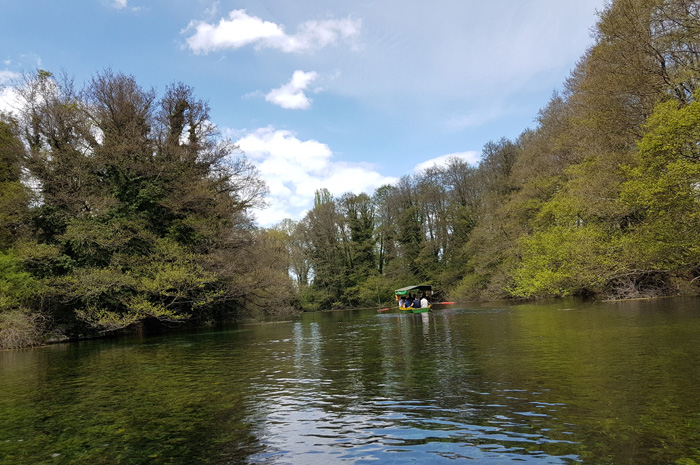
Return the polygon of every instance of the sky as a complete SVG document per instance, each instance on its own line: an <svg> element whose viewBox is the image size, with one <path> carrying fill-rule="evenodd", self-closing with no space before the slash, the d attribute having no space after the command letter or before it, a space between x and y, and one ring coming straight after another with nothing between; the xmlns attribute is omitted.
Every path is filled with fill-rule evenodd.
<svg viewBox="0 0 700 465"><path fill-rule="evenodd" d="M485 144L503 138L516 139L525 129L534 127L537 113L563 85L579 58L593 42L591 31L606 0L363 0L343 1L317 0L187 0L5 0L0 21L0 109L11 109L12 86L22 73L42 69L72 76L79 87L105 68L133 76L142 87L162 92L169 83L182 82L194 88L197 97L210 103L212 121L258 169L269 189L266 208L254 211L259 226L269 227L288 217L298 221L313 204L314 191L326 187L335 197L347 192L372 194L376 188L456 156L476 165Z"/></svg>

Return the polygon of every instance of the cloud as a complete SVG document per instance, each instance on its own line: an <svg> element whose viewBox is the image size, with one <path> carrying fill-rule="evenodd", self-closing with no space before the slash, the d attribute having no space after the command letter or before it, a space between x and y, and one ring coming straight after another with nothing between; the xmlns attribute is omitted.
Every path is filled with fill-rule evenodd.
<svg viewBox="0 0 700 465"><path fill-rule="evenodd" d="M418 173L432 167L441 167L447 165L450 159L455 158L459 158L472 165L476 165L480 162L481 154L476 151L468 151L466 152L452 153L436 157L418 164L414 168L414 172Z"/></svg>
<svg viewBox="0 0 700 465"><path fill-rule="evenodd" d="M348 192L373 194L374 190L382 185L395 183L398 179L381 175L373 164L333 160L333 153L329 146L316 140L300 140L294 132L267 127L248 132L235 142L246 155L257 167L269 188L268 208L256 211L257 221L263 226L270 226L286 218L299 219L312 207L315 191L325 187L336 197Z"/></svg>
<svg viewBox="0 0 700 465"><path fill-rule="evenodd" d="M187 44L192 51L198 54L227 49L236 49L252 44L258 48L271 48L280 50L288 53L315 50L337 43L341 39L349 39L358 35L361 27L361 21L349 19L314 21L308 21L299 25L297 34L291 35L286 34L283 26L247 14L244 9L231 11L227 19L222 17L217 24L209 23L202 21L192 21L184 31L194 30L193 34L187 38Z"/></svg>
<svg viewBox="0 0 700 465"><path fill-rule="evenodd" d="M114 8L118 9L122 9L127 7L127 0L114 0L113 5Z"/></svg>
<svg viewBox="0 0 700 465"><path fill-rule="evenodd" d="M7 70L0 70L0 85L5 85L16 79L21 78L20 74Z"/></svg>
<svg viewBox="0 0 700 465"><path fill-rule="evenodd" d="M431 114L443 115L439 118L448 130L468 129L504 118L500 112L486 118L480 115L468 115L448 120L457 107L466 110L487 108L496 105L503 108L524 96L542 92L547 95L560 86L581 54L591 42L589 28L595 19L595 8L603 4L604 0L580 0L574 3L551 0L470 2L451 0L441 3L441 7L429 8L425 2L403 2L388 0L383 2L353 2L357 17L362 17L362 53L357 61L339 52L328 58L329 65L314 64L314 69L323 72L335 65L343 74L327 91L349 97L362 99L399 113L414 111L426 116L426 120L436 120Z"/></svg>
<svg viewBox="0 0 700 465"><path fill-rule="evenodd" d="M317 73L313 71L308 73L303 71L298 70L293 73L291 80L280 88L274 89L266 95L265 100L286 109L308 109L311 104L311 100L304 93L310 83L314 81L317 77Z"/></svg>
<svg viewBox="0 0 700 465"><path fill-rule="evenodd" d="M16 89L10 85L15 80L19 79L22 75L8 70L0 70L0 112L11 114L16 114L16 113L20 107L20 97Z"/></svg>
<svg viewBox="0 0 700 465"><path fill-rule="evenodd" d="M5 88L0 88L0 113L15 114L19 104L19 97L15 89L10 87Z"/></svg>

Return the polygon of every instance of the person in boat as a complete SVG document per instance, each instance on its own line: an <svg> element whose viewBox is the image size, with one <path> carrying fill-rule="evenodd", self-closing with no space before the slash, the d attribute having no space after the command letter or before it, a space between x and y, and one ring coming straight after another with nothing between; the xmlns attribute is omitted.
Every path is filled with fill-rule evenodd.
<svg viewBox="0 0 700 465"><path fill-rule="evenodd" d="M424 293L420 301L420 307L423 308L427 308L431 305L430 304L428 300L427 295L428 294Z"/></svg>
<svg viewBox="0 0 700 465"><path fill-rule="evenodd" d="M405 308L405 305L406 301L405 296L401 296L399 300L399 308Z"/></svg>
<svg viewBox="0 0 700 465"><path fill-rule="evenodd" d="M415 298L412 302L411 307L414 308L421 308L421 302L419 299L418 294L416 294Z"/></svg>

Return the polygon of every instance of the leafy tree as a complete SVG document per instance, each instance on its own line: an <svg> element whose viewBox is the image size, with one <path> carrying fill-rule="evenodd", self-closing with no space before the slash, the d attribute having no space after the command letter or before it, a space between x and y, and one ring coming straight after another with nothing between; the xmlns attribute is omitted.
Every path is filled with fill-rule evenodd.
<svg viewBox="0 0 700 465"><path fill-rule="evenodd" d="M386 266L397 257L396 228L396 213L391 204L391 200L393 196L394 187L389 185L384 185L377 189L374 194L372 200L374 204L375 218L375 230L374 232L377 245L377 262L378 266L377 270L380 275L384 274Z"/></svg>
<svg viewBox="0 0 700 465"><path fill-rule="evenodd" d="M45 305L60 322L72 322L76 333L116 330L149 320L171 323L238 313L241 305L258 304L274 294L263 289L280 281L271 274L240 280L238 274L249 270L250 254L260 254L258 262L267 263L247 210L260 202L265 187L253 168L229 141L221 140L209 118L209 106L195 97L192 88L180 83L169 86L160 100L154 91L141 89L133 77L107 70L96 75L80 93L75 91L69 79L56 80L50 73L42 72L27 77L20 93L24 98L21 125L29 152L27 167L40 189L41 201L33 213L37 243L29 241L17 251L26 269L46 281L52 290L46 294ZM246 260L242 267L232 265Z"/></svg>
<svg viewBox="0 0 700 465"><path fill-rule="evenodd" d="M307 221L304 220L297 222L290 219L285 219L274 227L272 231L284 247L284 249L279 255L281 261L295 280L298 289L302 291L309 285L310 265L307 255L308 244L306 243L307 229Z"/></svg>
<svg viewBox="0 0 700 465"><path fill-rule="evenodd" d="M21 169L24 156L24 149L16 135L16 128L12 121L0 119L0 250L4 250L11 246L16 239L25 233L22 228L27 224L28 215L29 193L21 182Z"/></svg>
<svg viewBox="0 0 700 465"><path fill-rule="evenodd" d="M347 257L341 246L339 226L340 220L335 200L326 188L316 191L313 209L308 212L305 221L308 221L307 237L309 248L308 255L313 277L309 297L313 308L326 308L341 305L340 298L346 286L346 279L345 268Z"/></svg>
<svg viewBox="0 0 700 465"><path fill-rule="evenodd" d="M691 273L691 279L700 274L700 154L697 149L700 142L700 104L696 99L687 105L672 100L658 105L646 125L647 132L638 145L636 165L628 170L629 180L623 185L622 200L631 207L635 219L626 238L631 261L638 270L661 271L667 273Z"/></svg>

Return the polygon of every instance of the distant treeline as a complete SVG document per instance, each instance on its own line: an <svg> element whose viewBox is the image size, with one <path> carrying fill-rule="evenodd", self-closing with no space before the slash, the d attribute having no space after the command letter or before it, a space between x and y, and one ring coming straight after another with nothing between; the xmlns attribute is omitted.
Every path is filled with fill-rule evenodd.
<svg viewBox="0 0 700 465"><path fill-rule="evenodd" d="M199 323L294 308L313 309L383 304L393 299L393 288L429 282L449 300L585 295L625 298L699 292L700 288L700 20L700 4L683 0L614 0L601 13L594 31L595 43L580 60L563 87L539 113L536 127L525 131L516 139L486 143L478 167L457 159L378 189L372 196L347 194L335 199L325 190L317 192L314 207L300 222L288 220L271 229L257 229L247 212L262 201L266 189L252 166L210 123L208 105L195 97L192 88L178 82L168 86L162 96L138 86L133 77L105 70L77 91L70 79L39 70L18 83L16 112L0 115L0 348L36 344L47 340L103 334L137 325Z"/></svg>
<svg viewBox="0 0 700 465"><path fill-rule="evenodd" d="M392 289L408 284L431 283L452 300L579 295L625 298L678 294L697 294L700 289L700 102L700 3L682 0L614 0L601 13L594 31L595 42L580 60L563 87L539 113L536 128L526 130L516 139L486 143L478 168L455 158L446 166L403 177L397 185L380 187L373 196L348 194L333 199L327 191L318 192L313 210L300 222L285 221L276 228L279 240L287 246L289 266L296 278L303 308L377 304L392 298Z"/></svg>

